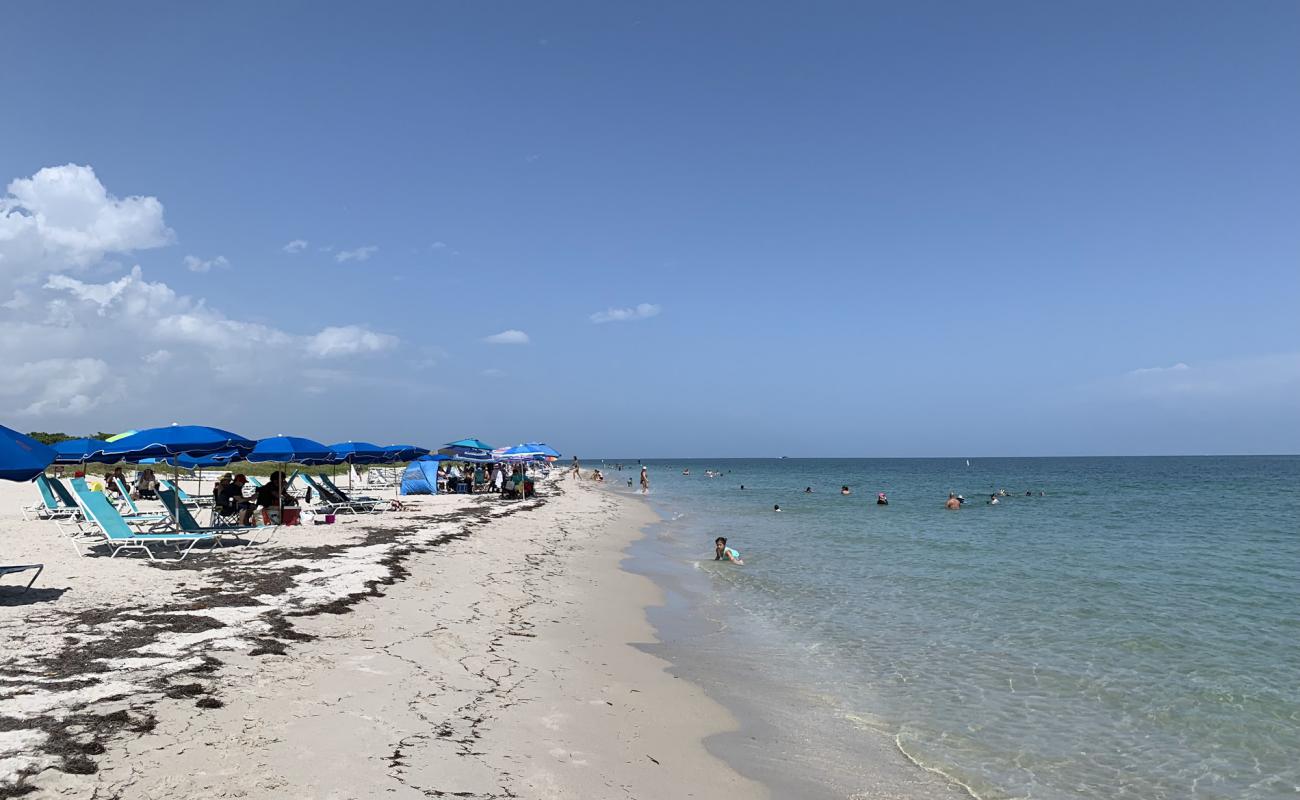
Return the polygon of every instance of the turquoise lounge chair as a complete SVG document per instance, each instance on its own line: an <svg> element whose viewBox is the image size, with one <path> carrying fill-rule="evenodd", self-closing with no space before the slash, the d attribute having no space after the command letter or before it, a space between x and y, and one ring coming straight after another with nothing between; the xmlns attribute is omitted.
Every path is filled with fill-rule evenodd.
<svg viewBox="0 0 1300 800"><path fill-rule="evenodd" d="M62 504L55 495L49 480L45 475L41 474L34 479L41 495L41 502L21 508L24 519L30 520L34 514L37 519L52 519L79 515L79 510L75 503L70 505Z"/></svg>
<svg viewBox="0 0 1300 800"><path fill-rule="evenodd" d="M208 527L201 526L184 504L177 504L175 496L170 490L160 489L159 496L172 520L181 532L189 534L208 534L240 540L246 547L256 543L263 544L271 540L279 526L264 526L260 528L253 526L223 525ZM262 529L269 531L266 537L260 541L251 536L253 532Z"/></svg>
<svg viewBox="0 0 1300 800"><path fill-rule="evenodd" d="M213 501L211 497L195 497L191 494L187 494L185 489L179 487L168 480L163 479L158 482L161 488L173 490L181 498L181 502L188 506L211 506Z"/></svg>
<svg viewBox="0 0 1300 800"><path fill-rule="evenodd" d="M58 499L61 505L78 509L78 515L80 512L80 506L72 492L71 493L59 478L49 478L48 482ZM71 480L82 480L84 483L84 478L80 479L75 478Z"/></svg>
<svg viewBox="0 0 1300 800"><path fill-rule="evenodd" d="M140 511L133 498L127 485L119 478L114 478L118 485L120 494L117 504L120 513L126 518L133 520L157 520L167 518L167 514L154 512L144 513Z"/></svg>
<svg viewBox="0 0 1300 800"><path fill-rule="evenodd" d="M115 557L124 550L141 550L152 560L157 560L152 549L158 546L172 547L177 553L176 561L183 560L199 543L206 542L210 544L210 550L220 546L219 537L210 533L197 534L174 532L147 533L135 528L123 518L103 494L98 491L78 492L77 496L89 527L82 527L75 536L70 537L74 550L82 557L93 548L104 544L113 549L110 557Z"/></svg>

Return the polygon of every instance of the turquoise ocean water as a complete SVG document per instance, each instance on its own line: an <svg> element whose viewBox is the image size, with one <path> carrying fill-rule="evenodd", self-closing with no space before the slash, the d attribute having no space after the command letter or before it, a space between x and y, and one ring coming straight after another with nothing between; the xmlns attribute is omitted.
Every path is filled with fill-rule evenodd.
<svg viewBox="0 0 1300 800"><path fill-rule="evenodd" d="M1300 457L1174 457L1153 458L969 459L889 459L649 460L652 504L667 521L635 558L675 586L667 613L701 620L701 629L665 646L690 678L692 653L707 654L696 666L707 680L747 698L789 742L781 758L829 773L827 796L855 794L855 736L866 752L885 743L896 760L940 773L981 798L1284 798L1300 794ZM713 562L711 542L724 534L746 559L743 568ZM618 473L607 459L605 471L620 492L637 468L633 459ZM948 491L963 493L969 502L957 513L942 508ZM1004 487L1009 495L990 507L987 495ZM888 493L889 506L874 505L877 491ZM757 699L739 686L763 687ZM798 713L777 713L781 706L799 705Z"/></svg>

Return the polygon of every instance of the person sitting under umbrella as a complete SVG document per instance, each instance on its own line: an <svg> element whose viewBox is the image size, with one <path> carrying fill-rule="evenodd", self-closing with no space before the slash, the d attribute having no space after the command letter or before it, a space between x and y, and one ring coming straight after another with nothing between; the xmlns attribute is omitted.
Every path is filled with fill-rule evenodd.
<svg viewBox="0 0 1300 800"><path fill-rule="evenodd" d="M278 470L270 475L266 484L256 490L255 505L264 509L267 517L278 524L280 520L280 508L296 508L298 504L297 499L288 493L284 474ZM251 510L248 514L248 521L244 524L251 524Z"/></svg>

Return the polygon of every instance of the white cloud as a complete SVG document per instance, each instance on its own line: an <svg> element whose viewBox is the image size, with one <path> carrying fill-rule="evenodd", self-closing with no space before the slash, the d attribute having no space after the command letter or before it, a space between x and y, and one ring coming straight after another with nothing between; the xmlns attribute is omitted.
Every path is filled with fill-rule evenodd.
<svg viewBox="0 0 1300 800"><path fill-rule="evenodd" d="M335 256L337 262L344 263L350 261L368 261L372 255L380 249L375 245L367 245L351 250L340 251Z"/></svg>
<svg viewBox="0 0 1300 800"><path fill-rule="evenodd" d="M300 239L296 239L285 244L282 248L284 252L292 254L300 253L307 248L309 243L305 240Z"/></svg>
<svg viewBox="0 0 1300 800"><path fill-rule="evenodd" d="M491 378L500 378L505 376L505 372L503 370L496 368L488 368L482 370L480 374L484 377Z"/></svg>
<svg viewBox="0 0 1300 800"><path fill-rule="evenodd" d="M25 362L6 369L6 381L0 384L0 396L18 400L14 413L26 416L46 414L82 414L98 406L102 401L117 399L122 389L121 381L114 379L109 366L105 361L95 358L53 358L32 362Z"/></svg>
<svg viewBox="0 0 1300 800"><path fill-rule="evenodd" d="M512 345L527 345L530 341L529 337L525 332L517 330L511 329L485 337L484 341L491 344Z"/></svg>
<svg viewBox="0 0 1300 800"><path fill-rule="evenodd" d="M397 346L398 340L395 336L374 332L359 326L348 326L328 327L308 339L306 348L309 354L322 358L380 352Z"/></svg>
<svg viewBox="0 0 1300 800"><path fill-rule="evenodd" d="M640 320L656 316L661 312L661 307L655 304L641 303L634 307L628 308L611 308L604 311L594 313L590 315L590 320L597 324L612 322L620 322Z"/></svg>
<svg viewBox="0 0 1300 800"><path fill-rule="evenodd" d="M187 269L193 272L202 273L206 273L215 268L224 268L229 266L229 261L223 256L219 255L212 259L204 260L191 254L184 257L184 263Z"/></svg>
<svg viewBox="0 0 1300 800"><path fill-rule="evenodd" d="M181 294L164 282L147 280L138 266L126 271L109 261L112 255L168 243L174 236L163 220L161 202L149 197L115 198L101 185L89 167L66 166L42 170L33 177L10 182L7 195L0 195L0 300L0 316L0 372L8 377L0 386L0 416L24 417L25 425L53 430L114 429L157 417L159 397L165 397L169 417L199 419L240 430L240 419L257 407L265 425L276 421L262 416L265 396L284 400L276 408L292 408L291 399L323 384L321 374L298 378L295 367L327 364L326 359L390 351L400 344L396 337L352 323L299 332L225 314L201 298ZM385 379L371 359L338 360L347 379L331 384L338 393L360 392ZM184 264L205 271L228 264L226 258L189 256ZM244 306L251 298L223 296L222 301ZM93 268L107 277L90 278L81 274Z"/></svg>
<svg viewBox="0 0 1300 800"><path fill-rule="evenodd" d="M430 245L430 250L442 250L447 248L449 246L444 242L440 241L436 241Z"/></svg>
<svg viewBox="0 0 1300 800"><path fill-rule="evenodd" d="M1186 371L1190 369L1189 365L1183 362L1179 362L1167 367L1156 367L1140 368L1132 370L1127 374L1132 376L1148 374L1154 374Z"/></svg>
<svg viewBox="0 0 1300 800"><path fill-rule="evenodd" d="M16 179L9 183L6 196L0 196L0 272L10 279L32 278L49 269L82 268L98 262L106 253L124 253L167 245L175 236L163 221L163 206L156 198L138 196L119 198L108 193L90 166L68 165L43 168L29 178Z"/></svg>

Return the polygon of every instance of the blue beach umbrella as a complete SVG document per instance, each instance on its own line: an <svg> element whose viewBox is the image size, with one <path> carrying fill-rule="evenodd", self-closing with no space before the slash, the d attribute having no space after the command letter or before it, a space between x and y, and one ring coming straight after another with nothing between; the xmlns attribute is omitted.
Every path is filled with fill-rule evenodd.
<svg viewBox="0 0 1300 800"><path fill-rule="evenodd" d="M447 455L451 456L455 459L480 463L490 462L495 460L492 446L476 438L467 438L445 444L438 452Z"/></svg>
<svg viewBox="0 0 1300 800"><path fill-rule="evenodd" d="M425 454L414 460L428 462L440 462L453 460L452 457L442 454Z"/></svg>
<svg viewBox="0 0 1300 800"><path fill-rule="evenodd" d="M174 478L178 480L181 463L177 456L184 456L194 459L217 454L228 455L225 462L246 455L255 445L254 441L225 430L206 426L174 425L142 430L120 438L116 437L91 457L95 460L121 460L138 463L150 458L165 460L175 468ZM176 494L176 513L179 513L180 498Z"/></svg>
<svg viewBox="0 0 1300 800"><path fill-rule="evenodd" d="M25 435L0 425L0 478L13 481L28 481L41 474L48 465L53 462L55 454L53 449Z"/></svg>
<svg viewBox="0 0 1300 800"><path fill-rule="evenodd" d="M125 461L138 462L147 458L165 458L182 455L196 457L231 451L241 456L251 451L255 445L254 441L225 430L205 426L174 425L165 427L147 429L106 444L96 452L91 454L94 459L112 457Z"/></svg>
<svg viewBox="0 0 1300 800"><path fill-rule="evenodd" d="M399 462L412 461L429 454L429 449L411 445L392 445L387 447L383 448L390 461L395 462Z"/></svg>
<svg viewBox="0 0 1300 800"><path fill-rule="evenodd" d="M384 448L374 444L365 442L353 442L349 441L330 445L329 449L333 454L333 463L347 463L360 465L381 463L388 458Z"/></svg>
<svg viewBox="0 0 1300 800"><path fill-rule="evenodd" d="M92 456L109 444L103 440L91 438L80 438L62 441L52 445L55 455L53 463L58 464L76 464L94 460Z"/></svg>
<svg viewBox="0 0 1300 800"><path fill-rule="evenodd" d="M336 462L334 451L328 445L306 438L280 435L259 440L247 457L248 461L257 463L268 462L315 464L327 464Z"/></svg>
<svg viewBox="0 0 1300 800"><path fill-rule="evenodd" d="M528 442L524 445L534 448L543 455L549 457L558 458L562 456L558 451L546 444L537 442Z"/></svg>

